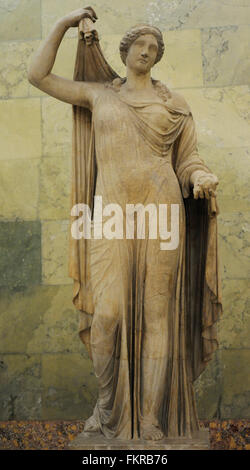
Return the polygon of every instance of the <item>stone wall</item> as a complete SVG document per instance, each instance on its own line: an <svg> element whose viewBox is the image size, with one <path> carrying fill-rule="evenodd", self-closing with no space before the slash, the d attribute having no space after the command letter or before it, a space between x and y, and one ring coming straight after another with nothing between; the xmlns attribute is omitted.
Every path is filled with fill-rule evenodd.
<svg viewBox="0 0 250 470"><path fill-rule="evenodd" d="M0 419L65 419L86 418L90 413L97 397L97 386L91 363L77 335L78 316L72 303L72 282L67 273L68 249L68 225L70 205L71 139L71 106L55 100L31 86L27 80L27 67L32 55L58 18L73 9L82 7L82 0L0 0L0 247ZM92 4L100 18L97 24L102 47L111 65L124 77L125 71L117 51L120 38L126 29L139 22L152 22L164 31L167 53L155 68L153 76L162 80L182 93L190 104L196 121L201 155L220 179L218 198L221 213L219 217L219 238L223 287L224 314L219 326L220 348L209 366L196 383L200 419L250 417L250 386L248 373L250 340L249 330L248 287L249 221L248 217L250 132L249 102L250 58L250 0L130 0L120 1L94 0ZM72 78L77 39L75 29L71 29L66 35L58 52L54 72L67 78Z"/></svg>

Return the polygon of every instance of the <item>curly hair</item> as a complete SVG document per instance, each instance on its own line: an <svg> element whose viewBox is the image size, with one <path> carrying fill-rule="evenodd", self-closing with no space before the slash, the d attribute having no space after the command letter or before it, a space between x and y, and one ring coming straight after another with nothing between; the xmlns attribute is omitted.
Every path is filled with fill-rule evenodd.
<svg viewBox="0 0 250 470"><path fill-rule="evenodd" d="M140 36L146 34L150 34L154 35L157 40L158 46L158 51L156 59L155 64L160 61L163 55L165 47L164 45L163 38L161 31L157 27L145 24L138 24L133 27L128 31L125 34L120 43L120 48L119 46L120 54L123 63L126 65L126 60L129 48L134 41Z"/></svg>

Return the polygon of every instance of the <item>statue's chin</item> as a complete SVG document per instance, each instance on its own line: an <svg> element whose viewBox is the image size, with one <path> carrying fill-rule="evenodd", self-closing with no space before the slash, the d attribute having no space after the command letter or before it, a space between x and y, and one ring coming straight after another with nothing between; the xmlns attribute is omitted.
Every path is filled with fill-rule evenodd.
<svg viewBox="0 0 250 470"><path fill-rule="evenodd" d="M137 61L137 62L133 64L128 67L129 68L135 73L140 74L146 74L151 70L151 66L147 63L144 63L140 61Z"/></svg>

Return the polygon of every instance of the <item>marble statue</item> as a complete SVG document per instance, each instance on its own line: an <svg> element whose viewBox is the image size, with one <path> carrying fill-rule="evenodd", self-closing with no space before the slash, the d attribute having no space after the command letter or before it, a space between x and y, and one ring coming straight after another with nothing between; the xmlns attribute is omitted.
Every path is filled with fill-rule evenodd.
<svg viewBox="0 0 250 470"><path fill-rule="evenodd" d="M119 77L106 61L101 50L95 25L97 15L91 7L74 11L57 21L51 32L40 47L29 68L29 81L44 92L73 106L72 208L85 203L90 209L92 222L96 215L95 196L102 196L102 205L118 204L124 213L127 204L144 208L148 205L179 206L179 242L175 249L161 249L161 236L149 237L150 224L145 222L145 237L136 236L139 223L134 225L134 237L112 238L94 236L92 223L90 237L70 237L69 275L74 279L73 301L80 313L79 335L86 346L97 378L99 394L92 416L87 419L84 430L85 435L101 435L108 439L160 440L165 437L192 436L199 428L193 386L194 382L204 369L218 346L216 324L221 312L221 298L218 268L216 191L218 180L198 154L196 132L191 110L183 96L151 77L152 66L161 60L164 50L162 32L155 26L144 24L136 25L126 32L120 43L120 56L126 67L126 78ZM65 33L71 27L79 27L78 47L73 81L51 73L58 49ZM102 223L108 221L111 215L104 212ZM79 213L72 212L72 223L79 218Z"/></svg>

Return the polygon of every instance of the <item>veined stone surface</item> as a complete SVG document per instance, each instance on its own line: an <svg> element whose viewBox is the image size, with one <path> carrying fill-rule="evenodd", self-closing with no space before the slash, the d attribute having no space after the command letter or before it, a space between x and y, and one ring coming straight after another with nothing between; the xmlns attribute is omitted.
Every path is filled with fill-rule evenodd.
<svg viewBox="0 0 250 470"><path fill-rule="evenodd" d="M43 137L43 157L67 157L71 156L72 146L72 106L66 103L61 102L50 97L44 97L42 100L42 115Z"/></svg>
<svg viewBox="0 0 250 470"><path fill-rule="evenodd" d="M72 284L73 280L69 277L68 270L68 261L66 256L62 256L63 253L68 251L70 226L68 219L64 221L44 221L42 224L42 258L43 272L42 279L44 284L60 285L61 284Z"/></svg>
<svg viewBox="0 0 250 470"><path fill-rule="evenodd" d="M246 25L242 26L232 26L213 28L202 31L203 58L204 74L204 81L205 85L219 86L238 85L250 84L250 26Z"/></svg>
<svg viewBox="0 0 250 470"><path fill-rule="evenodd" d="M0 160L12 161L11 160L33 159L41 157L41 121L40 100L36 98L32 98L28 99L14 99L0 101L0 119L1 123L0 130ZM26 165L24 161L22 165Z"/></svg>
<svg viewBox="0 0 250 470"><path fill-rule="evenodd" d="M70 193L71 187L70 183L71 171L71 162L69 156L64 157L57 157L43 158L40 165L40 182L39 205L39 215L41 220L57 220L69 218L71 208L70 205Z"/></svg>
<svg viewBox="0 0 250 470"><path fill-rule="evenodd" d="M41 38L41 0L1 0L0 7L0 41L7 40L32 39Z"/></svg>

